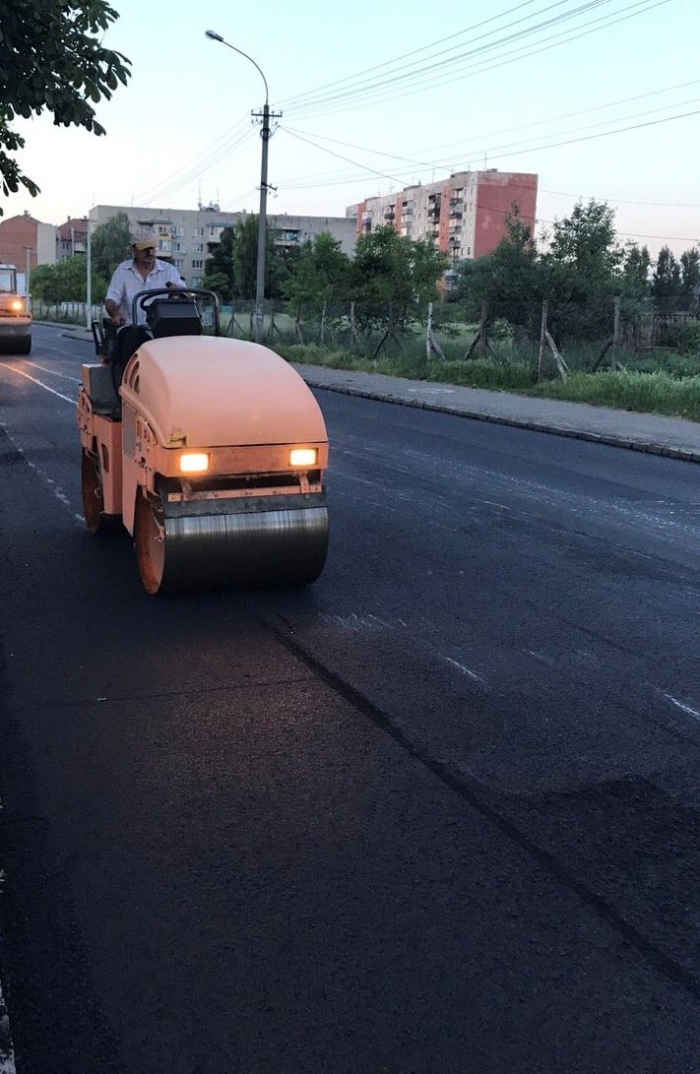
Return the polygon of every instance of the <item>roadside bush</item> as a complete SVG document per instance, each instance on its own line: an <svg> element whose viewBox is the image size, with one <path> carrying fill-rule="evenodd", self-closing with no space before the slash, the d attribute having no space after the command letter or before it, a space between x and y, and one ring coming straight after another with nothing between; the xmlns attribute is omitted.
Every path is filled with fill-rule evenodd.
<svg viewBox="0 0 700 1074"><path fill-rule="evenodd" d="M681 324L666 324L664 331L664 342L667 347L673 348L683 355L700 356L700 321L689 321Z"/></svg>

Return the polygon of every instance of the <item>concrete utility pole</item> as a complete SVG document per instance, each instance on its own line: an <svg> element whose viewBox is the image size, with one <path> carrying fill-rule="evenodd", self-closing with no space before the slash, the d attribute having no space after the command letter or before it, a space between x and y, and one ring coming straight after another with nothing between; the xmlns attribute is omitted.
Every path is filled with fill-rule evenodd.
<svg viewBox="0 0 700 1074"><path fill-rule="evenodd" d="M255 328L255 343L261 343L264 335L264 308L266 265L267 195L268 144L270 136L269 118L270 119L269 105L266 99L262 115L262 128L261 132L262 146L261 179L257 258L256 281ZM255 118L259 117L259 113L254 113Z"/></svg>
<svg viewBox="0 0 700 1074"><path fill-rule="evenodd" d="M264 74L258 64L247 54L229 43L219 34L212 30L206 30L205 34L209 39L222 43L248 60L255 66L262 78L265 88L265 104L262 112L252 113L254 118L262 118L262 152L257 254L255 314L255 343L261 343L264 335L264 306L266 267L267 197L268 188L275 189L268 184L268 143L271 136L270 118L280 118L281 113L270 114L268 85Z"/></svg>
<svg viewBox="0 0 700 1074"><path fill-rule="evenodd" d="M86 269L87 273L86 286L86 326L89 331L91 328L91 315L92 297L91 274L91 243L90 220L88 217L87 222L86 249Z"/></svg>
<svg viewBox="0 0 700 1074"><path fill-rule="evenodd" d="M31 253L33 248L28 246L24 246L26 267L25 274L25 294L27 311L30 312L30 284L31 262Z"/></svg>

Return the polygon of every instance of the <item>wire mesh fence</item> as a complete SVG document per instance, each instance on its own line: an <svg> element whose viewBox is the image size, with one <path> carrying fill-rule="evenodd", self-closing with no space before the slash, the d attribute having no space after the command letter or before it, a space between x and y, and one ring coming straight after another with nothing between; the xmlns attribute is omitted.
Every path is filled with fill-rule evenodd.
<svg viewBox="0 0 700 1074"><path fill-rule="evenodd" d="M683 356L700 355L700 318L690 302L605 296L584 301L553 302L537 299L522 307L512 320L493 316L484 304L480 318L469 320L459 302L426 303L398 315L390 306L367 309L356 303L326 303L299 309L288 303L265 301L262 338L267 345L281 349L312 348L325 352L341 352L376 362L385 355L414 366L427 361L453 362L486 359L499 362L518 361L536 365L540 374L615 368L629 354L642 356L662 347ZM48 303L34 298L32 308L35 319L85 325L104 316L103 307L92 304L89 316L85 302ZM251 340L255 337L255 302L242 300L220 306L220 331L231 338Z"/></svg>

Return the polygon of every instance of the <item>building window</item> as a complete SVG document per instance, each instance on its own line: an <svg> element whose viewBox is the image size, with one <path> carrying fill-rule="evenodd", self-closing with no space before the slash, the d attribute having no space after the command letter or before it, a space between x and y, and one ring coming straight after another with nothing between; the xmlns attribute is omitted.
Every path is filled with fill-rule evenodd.
<svg viewBox="0 0 700 1074"><path fill-rule="evenodd" d="M200 243L195 243L193 246L193 253L203 253L204 251L204 244Z"/></svg>
<svg viewBox="0 0 700 1074"><path fill-rule="evenodd" d="M192 276L192 287L199 287L202 285L203 279L201 276Z"/></svg>
<svg viewBox="0 0 700 1074"><path fill-rule="evenodd" d="M203 260L199 259L200 260L193 260L192 263L192 268L195 269L201 269L205 266Z"/></svg>
<svg viewBox="0 0 700 1074"><path fill-rule="evenodd" d="M202 227L192 229L192 237L203 237L205 232L203 227Z"/></svg>

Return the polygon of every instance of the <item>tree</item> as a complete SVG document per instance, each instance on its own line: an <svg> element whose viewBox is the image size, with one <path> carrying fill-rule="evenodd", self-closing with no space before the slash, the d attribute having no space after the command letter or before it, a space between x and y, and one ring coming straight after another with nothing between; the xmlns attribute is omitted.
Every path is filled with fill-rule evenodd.
<svg viewBox="0 0 700 1074"><path fill-rule="evenodd" d="M492 252L479 259L462 262L458 268L455 298L463 307L469 320L478 321L485 306L488 310L489 320L502 319L524 332L532 334L539 329L542 292L539 265L531 230L522 220L518 209L514 208L506 221L506 236Z"/></svg>
<svg viewBox="0 0 700 1074"><path fill-rule="evenodd" d="M425 311L428 302L440 300L438 283L449 265L446 256L428 241L415 242L406 236L401 236L388 224L358 238L351 273L351 292L356 304L357 322L364 328L380 328L392 336L403 332L419 310Z"/></svg>
<svg viewBox="0 0 700 1074"><path fill-rule="evenodd" d="M612 323L613 297L621 291L620 271L624 258L624 250L618 245L614 222L614 211L605 203L591 199L586 205L579 201L570 216L554 223L548 252L541 258L544 294L549 302L552 330L554 335L586 338L607 335Z"/></svg>
<svg viewBox="0 0 700 1074"><path fill-rule="evenodd" d="M32 295L49 303L66 302L85 302L87 298L87 264L85 254L78 254L52 265L39 265L32 271L30 279L30 290ZM108 283L93 270L91 278L92 301L100 303L104 300Z"/></svg>
<svg viewBox="0 0 700 1074"><path fill-rule="evenodd" d="M697 296L700 285L700 251L696 246L683 252L680 257L681 275L681 291L684 297L693 298Z"/></svg>
<svg viewBox="0 0 700 1074"><path fill-rule="evenodd" d="M206 263L206 271L203 283L204 287L216 292L222 301L230 302L234 295L234 261L233 257L234 229L227 227L222 230L219 243Z"/></svg>
<svg viewBox="0 0 700 1074"><path fill-rule="evenodd" d="M236 296L245 299L252 299L256 298L258 230L258 214L245 215L235 229L232 248L233 262L234 286ZM271 233L268 228L266 235L266 282L269 275L270 264L274 253Z"/></svg>
<svg viewBox="0 0 700 1074"><path fill-rule="evenodd" d="M675 297L679 294L681 285L681 269L674 255L668 246L663 246L659 252L652 279L652 292L655 299L662 299Z"/></svg>
<svg viewBox="0 0 700 1074"><path fill-rule="evenodd" d="M320 233L301 247L293 274L284 282L282 289L283 293L294 305L299 319L305 307L317 313L333 303L339 303L347 299L350 267L350 260L342 250L340 241L333 238L330 233Z"/></svg>
<svg viewBox="0 0 700 1074"><path fill-rule="evenodd" d="M92 262L96 272L108 281L118 264L129 257L130 249L132 240L128 216L124 213L119 213L112 217L104 224L97 227L91 238L91 252Z"/></svg>
<svg viewBox="0 0 700 1074"><path fill-rule="evenodd" d="M21 184L34 196L40 191L38 185L23 173L13 155L24 146L26 140L9 125L18 117L28 119L47 110L54 115L54 125L82 127L99 135L106 132L96 119L93 105L110 98L120 82L126 84L130 61L120 53L104 48L101 42L105 32L119 14L103 0L87 0L80 4L67 0L14 0L2 4L2 21L0 25L0 186L4 195L17 192Z"/></svg>
<svg viewBox="0 0 700 1074"><path fill-rule="evenodd" d="M646 244L640 248L636 243L628 243L625 252L624 261L622 267L622 275L623 291L626 296L632 298L643 298L648 295L650 287L649 275L651 266L651 257Z"/></svg>

